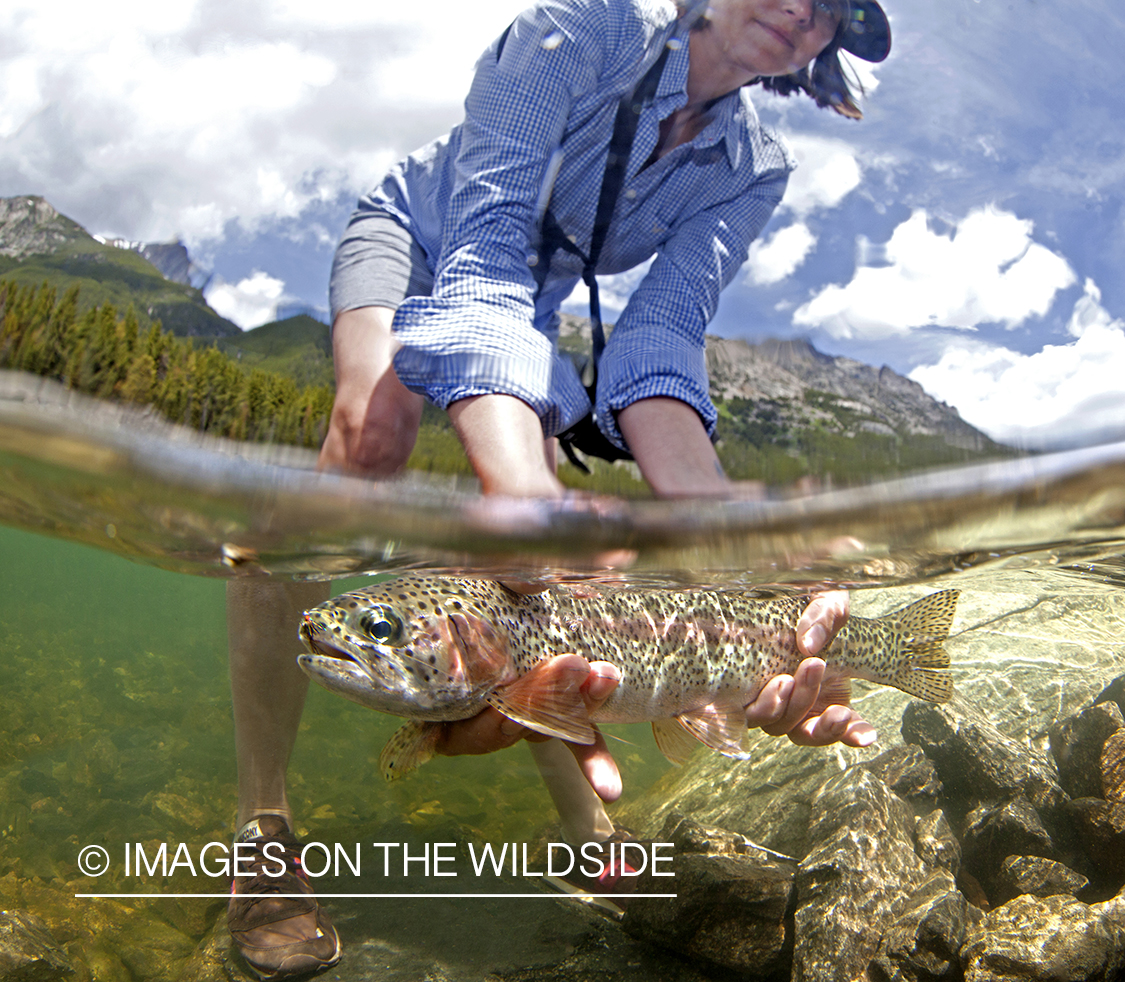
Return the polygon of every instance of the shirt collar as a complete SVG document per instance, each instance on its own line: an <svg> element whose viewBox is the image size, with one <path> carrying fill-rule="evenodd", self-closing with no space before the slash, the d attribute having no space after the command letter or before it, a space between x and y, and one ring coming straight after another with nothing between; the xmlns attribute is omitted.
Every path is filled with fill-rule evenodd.
<svg viewBox="0 0 1125 982"><path fill-rule="evenodd" d="M738 168L741 160L744 130L747 126L756 127L760 126L755 110L749 100L742 97L741 89L717 99L710 109L711 120L692 143L700 147L712 146L720 141L724 143L729 164L734 171ZM689 63L689 30L682 29L682 21L674 23L668 31L656 36L671 48L654 97L654 107L662 120L686 104Z"/></svg>

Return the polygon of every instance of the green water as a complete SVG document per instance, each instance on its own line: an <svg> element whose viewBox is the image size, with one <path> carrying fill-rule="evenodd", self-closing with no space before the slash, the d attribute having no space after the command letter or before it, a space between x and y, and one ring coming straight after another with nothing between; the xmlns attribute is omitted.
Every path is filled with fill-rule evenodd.
<svg viewBox="0 0 1125 982"><path fill-rule="evenodd" d="M191 859L209 842L230 842L237 798L222 579L165 572L89 547L0 526L0 908L26 909L41 918L74 963L77 979L150 980L243 978L230 964L221 898L86 899L75 893L225 893L229 879L181 864L167 875L126 875L122 860L128 846L154 858L161 844L185 844ZM1125 668L1125 600L1115 559L1077 571L1060 569L1049 555L1020 557L894 590L853 591L853 612L877 616L942 585L962 588L955 631L947 643L959 692L991 710L1005 732L1044 752L1049 721L1077 710ZM288 780L297 834L327 844L384 841L538 842L556 838L554 810L524 745L478 758L439 758L406 779L387 785L378 774L377 752L399 723L311 685ZM624 966L622 978L704 978L678 962L649 965L657 950L536 904L422 900L412 906L382 899L328 907L353 953L330 978L369 979L379 952L394 949L395 979L486 979L504 962L520 978L536 979L547 948L557 961L586 946L605 948ZM749 766L701 751L686 768L672 770L655 749L648 726L609 727L627 792L611 814L654 836L675 793L699 816L743 813L737 824L751 833L787 780L829 775L876 751L801 748L757 734L751 738L753 761ZM881 731L881 746L893 745L907 696L879 686L859 687L855 704ZM366 865L364 880L331 875L318 883L318 892L389 889ZM87 844L107 848L111 867L98 878L82 875L77 858ZM521 948L511 947L510 924L536 916L533 939L520 927ZM371 581L354 577L334 582L337 593ZM201 953L219 951L206 973L200 967ZM516 879L504 888L529 889ZM449 883L464 892L472 883Z"/></svg>
<svg viewBox="0 0 1125 982"><path fill-rule="evenodd" d="M187 843L193 858L207 841L230 842L236 806L236 777L226 644L225 581L161 571L95 549L0 526L0 908L27 908L42 918L78 964L98 978L173 978L225 906L223 900L145 900L122 903L74 899L75 892L224 892L230 881L178 868L170 878L125 877L122 860L127 843L142 843L153 856L160 843ZM400 722L350 703L312 685L289 773L289 795L298 834L324 842L356 843L379 837L379 827L405 823L429 839L451 825L476 842L536 842L555 819L554 810L524 745L483 757L434 760L415 776L387 785L378 774L377 753ZM668 769L645 727L615 727L614 752L632 797ZM79 851L91 843L107 848L112 867L96 880L82 876L77 865ZM139 954L155 946L167 956L150 965ZM334 583L335 593L371 581L356 578Z"/></svg>

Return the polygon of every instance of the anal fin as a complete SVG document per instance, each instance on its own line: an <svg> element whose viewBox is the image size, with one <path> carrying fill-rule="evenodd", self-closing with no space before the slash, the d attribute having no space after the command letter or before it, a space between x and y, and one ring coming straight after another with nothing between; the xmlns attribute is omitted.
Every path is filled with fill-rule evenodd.
<svg viewBox="0 0 1125 982"><path fill-rule="evenodd" d="M820 691L817 699L807 714L808 717L819 716L829 705L850 705L852 691L851 680L848 676L836 675L828 675L821 684Z"/></svg>
<svg viewBox="0 0 1125 982"><path fill-rule="evenodd" d="M410 721L395 731L382 750L379 757L380 772L385 780L392 781L401 777L425 763L435 755L441 728L441 723Z"/></svg>

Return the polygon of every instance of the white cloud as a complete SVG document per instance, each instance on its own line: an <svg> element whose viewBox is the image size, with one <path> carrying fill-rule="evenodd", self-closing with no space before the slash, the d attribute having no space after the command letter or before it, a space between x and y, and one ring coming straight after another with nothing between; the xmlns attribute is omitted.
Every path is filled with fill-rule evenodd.
<svg viewBox="0 0 1125 982"><path fill-rule="evenodd" d="M820 327L839 338L875 338L903 334L920 327L943 326L972 330L980 323L1001 323L1012 329L1032 316L1044 316L1058 291L1075 283L1075 274L1065 259L1032 240L1033 223L991 206L971 211L948 236L930 229L925 209L919 209L895 229L884 250L887 266L860 266L848 285L829 285L796 311L793 320L796 325Z"/></svg>
<svg viewBox="0 0 1125 982"><path fill-rule="evenodd" d="M845 141L803 134L787 134L786 138L798 162L798 166L791 176L780 207L803 218L816 210L836 207L861 181L861 170L855 149Z"/></svg>
<svg viewBox="0 0 1125 982"><path fill-rule="evenodd" d="M747 279L754 285L769 285L780 282L790 276L803 262L816 245L816 238L805 223L798 222L777 231L767 239L755 241L750 247L747 265Z"/></svg>
<svg viewBox="0 0 1125 982"><path fill-rule="evenodd" d="M295 217L312 203L367 190L395 158L443 132L458 119L476 57L524 5L524 0L433 0L425 4L357 4L344 0L265 0L261 3L196 0L110 0L90 5L71 0L16 0L0 5L0 92L0 195L38 193L94 232L140 240L186 239L190 247L218 234L235 217L251 230L260 222Z"/></svg>
<svg viewBox="0 0 1125 982"><path fill-rule="evenodd" d="M837 207L849 193L859 185L862 174L855 150L844 141L808 135L787 135L787 140L798 161L798 167L790 176L786 191L778 210L779 214L791 213L797 219L794 223L776 231L767 239L754 241L750 247L745 276L746 282L755 286L776 284L791 276L803 263L816 246L817 239L805 219L814 212Z"/></svg>
<svg viewBox="0 0 1125 982"><path fill-rule="evenodd" d="M1084 294L1076 303L1067 330L1076 340L1064 345L1048 345L1031 356L964 337L953 341L936 364L919 366L909 374L931 394L955 406L964 419L999 441L1040 448L1087 443L1110 437L1119 438L1125 430L1125 321L1114 319L1101 305L1100 293L1093 281L1087 279Z"/></svg>
<svg viewBox="0 0 1125 982"><path fill-rule="evenodd" d="M217 276L206 289L206 301L220 315L232 321L245 331L276 319L278 305L286 299L284 282L260 270L254 270L250 276L235 284L229 284Z"/></svg>

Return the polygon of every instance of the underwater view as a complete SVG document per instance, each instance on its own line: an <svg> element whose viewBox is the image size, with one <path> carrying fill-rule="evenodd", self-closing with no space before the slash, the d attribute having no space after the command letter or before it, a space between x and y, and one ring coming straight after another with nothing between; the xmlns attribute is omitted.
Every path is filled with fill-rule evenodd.
<svg viewBox="0 0 1125 982"><path fill-rule="evenodd" d="M550 579L634 586L654 599L704 587L762 599L840 583L851 587L853 618L880 618L938 590L959 590L946 650L956 691L948 703L924 702L888 686L856 682L854 704L880 735L872 748L802 747L752 730L743 761L698 747L680 767L667 762L647 724L604 726L625 787L609 815L641 841L667 842L674 879L641 876L620 920L545 890L538 881L562 838L555 810L525 744L479 757L436 758L393 783L381 777L380 750L402 722L311 685L287 779L296 834L318 845L306 865L343 941L344 957L325 979L582 979L1115 978L1125 951L1125 753L1125 557L1119 447L999 465L986 483L973 468L939 472L910 487L873 486L860 506L841 507L831 492L775 503L785 514L757 514L758 534L745 514L686 504L658 537L642 504L611 517L565 515L569 535L633 548L633 565L594 574L589 550L576 549L571 567L551 534L526 544L542 513L502 530L473 511L480 498L444 485L430 488L463 551L447 573L521 571ZM248 978L226 931L226 853L235 831L237 795L223 581L259 563L275 576L325 578L325 570L367 570L368 576L330 574L333 595L386 581L407 566L443 569L450 552L372 521L366 537L339 536L332 551L276 505L300 478L321 486L300 491L323 517L355 504L341 480L285 465L258 471L246 445L182 436L185 459L209 464L206 490L164 460L143 462L144 429L99 429L97 410L61 415L50 397L7 402L2 432L0 562L0 902L12 938L0 977L118 980ZM811 544L834 536L841 521L883 536L833 554ZM422 522L427 504L415 485L383 487ZM499 864L483 862L484 846L511 850ZM404 873L388 843L414 858ZM292 655L304 650L292 624ZM793 548L798 528L809 551Z"/></svg>

